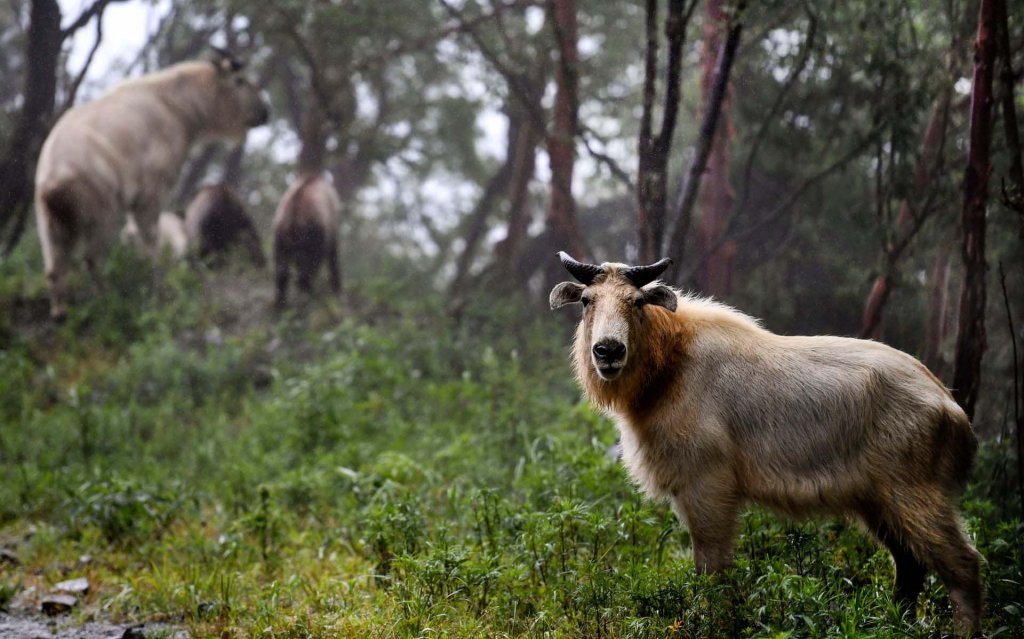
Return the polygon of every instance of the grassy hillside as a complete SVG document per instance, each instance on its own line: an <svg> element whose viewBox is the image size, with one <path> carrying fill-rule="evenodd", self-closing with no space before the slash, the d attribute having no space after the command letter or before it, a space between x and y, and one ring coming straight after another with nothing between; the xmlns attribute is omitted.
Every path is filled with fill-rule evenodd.
<svg viewBox="0 0 1024 639"><path fill-rule="evenodd" d="M408 297L417 284L383 277L361 279L344 302L314 304L281 319L270 315L268 274L241 271L199 275L183 266L157 268L122 253L109 266L110 287L90 300L83 282L70 321L55 329L42 320L41 281L27 255L1 265L0 372L0 543L15 551L22 565L0 563L0 606L23 602L65 577L86 575L94 586L79 617L171 621L197 636L338 637L494 636L603 637L825 636L932 637L952 629L945 590L931 577L916 620L900 618L891 601L891 561L852 525L838 521L791 523L757 509L743 516L736 568L719 577L695 576L687 537L666 506L641 499L607 449L616 439L613 425L579 400L566 357L572 327L538 309L504 299L481 300L455 323L442 312L440 300ZM1008 461L1009 449L988 443L965 505L969 529L984 556L989 636L1024 637L1021 527L1007 517L1009 504L988 498L990 481Z"/></svg>

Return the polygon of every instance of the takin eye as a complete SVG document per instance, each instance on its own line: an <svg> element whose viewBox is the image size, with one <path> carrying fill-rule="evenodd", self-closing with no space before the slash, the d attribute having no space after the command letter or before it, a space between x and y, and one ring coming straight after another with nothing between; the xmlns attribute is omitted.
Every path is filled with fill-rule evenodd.
<svg viewBox="0 0 1024 639"><path fill-rule="evenodd" d="M581 297L580 301L583 307L586 308L591 302L592 301L590 297L582 296L584 297Z"/></svg>
<svg viewBox="0 0 1024 639"><path fill-rule="evenodd" d="M633 303L636 309L637 308L642 308L646 303L646 301L644 297L640 296L635 299Z"/></svg>

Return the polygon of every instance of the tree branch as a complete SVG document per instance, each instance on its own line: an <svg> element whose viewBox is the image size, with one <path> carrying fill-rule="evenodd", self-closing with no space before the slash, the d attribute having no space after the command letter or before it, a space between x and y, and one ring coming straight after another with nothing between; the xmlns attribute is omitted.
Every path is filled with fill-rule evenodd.
<svg viewBox="0 0 1024 639"><path fill-rule="evenodd" d="M673 279L680 273L682 260L678 258L683 255L693 209L707 161L718 126L718 122L734 58L742 33L742 23L736 20L729 28L727 35L719 50L711 93L708 98L701 124L696 152L673 208L673 217L676 221L667 253L678 257L669 277Z"/></svg>
<svg viewBox="0 0 1024 639"><path fill-rule="evenodd" d="M743 212L748 201L753 167L758 153L771 124L776 118L784 103L786 97L807 65L815 38L817 26L817 19L814 14L808 11L808 30L797 61L784 82L766 116L762 122L755 136L748 154L743 174L743 190L732 217L726 227L727 229L732 227L734 219L739 217Z"/></svg>
<svg viewBox="0 0 1024 639"><path fill-rule="evenodd" d="M762 231L785 215L792 206L813 186L840 170L857 157L870 145L884 128L882 124L878 124L859 142L844 155L827 167L804 180L785 200L773 209L763 218L734 237L727 232L720 237L709 251L680 278L676 278L675 281L688 281L724 243L730 239L738 243L744 243L761 235Z"/></svg>
<svg viewBox="0 0 1024 639"><path fill-rule="evenodd" d="M102 14L108 5L116 3L121 3L128 0L95 0L82 14L67 27L61 30L61 40L66 39L85 26L96 16L102 17Z"/></svg>
<svg viewBox="0 0 1024 639"><path fill-rule="evenodd" d="M79 89L89 69L103 38L102 21L105 6L100 8L97 14L96 25L96 37L94 42L82 67L73 82L58 113L63 113L73 106Z"/></svg>

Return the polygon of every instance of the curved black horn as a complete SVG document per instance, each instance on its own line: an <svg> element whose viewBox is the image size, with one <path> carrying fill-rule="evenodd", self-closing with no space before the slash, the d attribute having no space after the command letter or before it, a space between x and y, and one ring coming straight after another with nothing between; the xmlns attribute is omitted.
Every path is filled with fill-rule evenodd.
<svg viewBox="0 0 1024 639"><path fill-rule="evenodd" d="M625 268L620 271L629 281L639 288L644 286L658 278L673 262L670 258L664 258L653 264L645 266L636 266Z"/></svg>
<svg viewBox="0 0 1024 639"><path fill-rule="evenodd" d="M559 251L558 256L561 262L566 269L576 280L585 285L590 285L597 276L604 273L604 269L597 265L582 263L577 261L563 251Z"/></svg>

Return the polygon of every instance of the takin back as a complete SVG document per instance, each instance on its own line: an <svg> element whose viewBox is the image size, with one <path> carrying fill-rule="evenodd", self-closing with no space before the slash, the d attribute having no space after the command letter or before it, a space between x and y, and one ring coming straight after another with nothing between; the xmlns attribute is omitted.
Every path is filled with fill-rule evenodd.
<svg viewBox="0 0 1024 639"><path fill-rule="evenodd" d="M838 337L791 337L772 334L755 320L723 304L682 294L654 280L672 263L668 258L650 266L583 264L560 252L562 263L578 282L559 283L550 293L551 308L582 303L582 317L576 331L572 357L577 378L590 400L613 417L620 430L624 463L634 481L651 497L667 499L690 532L697 572L719 571L732 564L739 509L750 502L795 517L822 514L851 516L890 551L896 566L895 591L898 603L913 610L928 570L934 570L948 589L958 627L964 632L978 632L981 618L980 556L966 536L956 509L978 446L968 418L939 381L915 358L878 342Z"/></svg>

